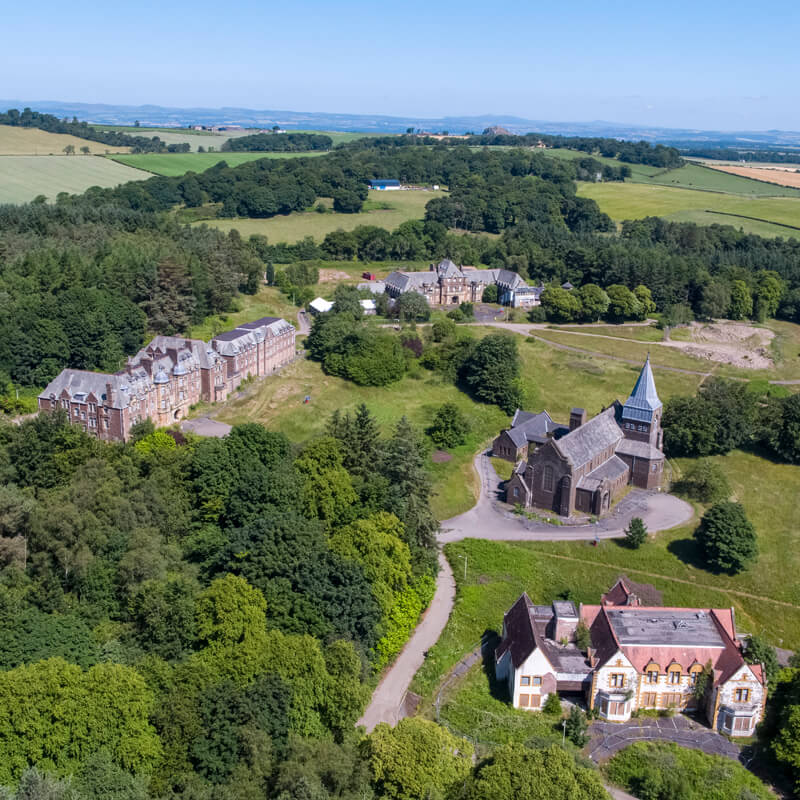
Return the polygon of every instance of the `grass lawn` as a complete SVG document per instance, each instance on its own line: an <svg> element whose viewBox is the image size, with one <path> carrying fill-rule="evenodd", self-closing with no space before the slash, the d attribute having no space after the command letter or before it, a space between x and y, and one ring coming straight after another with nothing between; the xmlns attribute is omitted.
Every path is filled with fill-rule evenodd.
<svg viewBox="0 0 800 800"><path fill-rule="evenodd" d="M769 326L778 332L778 344L773 346L772 352L780 357L773 369L765 370L739 368L692 356L681 350L658 342L620 341L599 335L577 335L566 330L543 329L535 331L535 335L552 342L619 358L643 360L649 351L652 365L685 369L725 376L752 379L800 379L800 326L770 320ZM687 333L677 333L676 339L685 339Z"/></svg>
<svg viewBox="0 0 800 800"><path fill-rule="evenodd" d="M757 235L766 238L800 238L800 231L795 231L782 225L739 217L732 216L728 214L704 210L688 210L672 213L665 217L668 221L677 222L690 222L700 225L724 225L731 226L747 234Z"/></svg>
<svg viewBox="0 0 800 800"><path fill-rule="evenodd" d="M490 460L499 478L504 481L509 480L512 474L514 468L514 464L502 458L492 457Z"/></svg>
<svg viewBox="0 0 800 800"><path fill-rule="evenodd" d="M617 182L613 183L578 183L578 194L593 199L599 204L600 209L616 221L642 218L648 216L667 216L688 212L701 215L708 211L740 215L770 222L800 227L800 195L777 197L751 197L695 191L690 189L667 186ZM782 235L786 237L794 236L800 238L800 231L795 231L791 228L782 228ZM736 226L747 221L728 216L726 224ZM697 222L703 217L697 215Z"/></svg>
<svg viewBox="0 0 800 800"><path fill-rule="evenodd" d="M292 243L311 235L319 243L328 233L338 230L351 230L360 225L375 225L392 231L405 221L423 218L425 206L430 200L445 195L440 191L404 191L388 192L370 191L365 210L355 214L327 213L322 214L315 211L296 212L286 215L263 219L242 218L209 220L204 223L227 232L235 228L245 239L253 234L265 234L271 243L285 242Z"/></svg>
<svg viewBox="0 0 800 800"><path fill-rule="evenodd" d="M266 153L244 152L224 152L202 153L150 153L113 156L114 161L159 175L173 177L184 175L188 171L199 173L204 171L224 160L232 168L241 164L265 158L292 158L324 155L324 152L300 153Z"/></svg>
<svg viewBox="0 0 800 800"><path fill-rule="evenodd" d="M92 186L111 187L130 181L143 180L151 176L147 173L115 162L103 157L89 156L40 155L36 156L0 156L0 203L24 203L32 200L39 195L44 195L52 202L61 191L72 194L82 193Z"/></svg>
<svg viewBox="0 0 800 800"><path fill-rule="evenodd" d="M103 154L109 152L127 153L131 149L127 147L114 147L70 135L52 133L33 128L0 125L0 155L62 155L65 146L71 145L75 147L76 154L80 154L80 147L89 147L91 154Z"/></svg>
<svg viewBox="0 0 800 800"><path fill-rule="evenodd" d="M613 541L565 543L503 543L472 539L445 546L446 555L452 564L463 564L458 555L468 556L467 581L462 569L455 569L457 596L454 611L438 643L432 648L411 688L429 699L442 676L488 631L500 632L503 614L522 591L527 591L535 603L549 603L560 592L570 588L579 602L594 603L622 572L633 580L654 584L663 594L664 605L734 607L739 632L763 633L773 644L793 649L800 648L800 583L795 579L800 565L800 550L797 546L797 498L800 493L800 471L796 466L777 464L751 453L737 451L714 459L722 466L733 488L735 498L743 504L758 533L760 555L756 564L740 576L714 575L698 564L691 525L658 534L635 552ZM679 460L676 468L685 468L689 461Z"/></svg>
<svg viewBox="0 0 800 800"><path fill-rule="evenodd" d="M559 325L552 330L569 332L584 333L621 338L642 342L659 342L664 340L664 331L657 328L653 325L646 326L638 325L621 325Z"/></svg>

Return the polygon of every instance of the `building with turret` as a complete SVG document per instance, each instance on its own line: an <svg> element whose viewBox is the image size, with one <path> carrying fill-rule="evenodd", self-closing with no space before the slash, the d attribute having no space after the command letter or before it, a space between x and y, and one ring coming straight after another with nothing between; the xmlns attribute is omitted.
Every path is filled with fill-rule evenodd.
<svg viewBox="0 0 800 800"><path fill-rule="evenodd" d="M247 378L268 375L295 358L295 329L290 323L278 318L265 317L216 336L210 343L182 337L158 336L131 358L118 373L108 374L72 369L64 369L38 396L39 411L64 410L73 424L79 425L87 432L107 441L128 441L132 425L149 419L158 427L172 424L186 415L190 407L199 402L222 402Z"/></svg>
<svg viewBox="0 0 800 800"><path fill-rule="evenodd" d="M645 489L658 489L662 484L664 462L661 421L662 409L648 356L631 394L623 405L617 401L589 420L583 408L572 408L568 426L554 423L546 411L536 415L518 411L514 418L519 424L502 433L493 446L498 456L508 458L524 452L526 457L518 462L506 486L507 503L551 510L564 517L579 512L599 516L607 512L628 484Z"/></svg>

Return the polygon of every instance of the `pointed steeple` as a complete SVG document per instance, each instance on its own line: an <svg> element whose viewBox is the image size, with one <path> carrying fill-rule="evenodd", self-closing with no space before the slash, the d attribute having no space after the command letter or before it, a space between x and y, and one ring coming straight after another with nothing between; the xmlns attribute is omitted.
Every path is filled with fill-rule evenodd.
<svg viewBox="0 0 800 800"><path fill-rule="evenodd" d="M624 403L622 415L623 419L627 419L650 422L654 412L662 406L657 393L648 353L647 357L630 397Z"/></svg>

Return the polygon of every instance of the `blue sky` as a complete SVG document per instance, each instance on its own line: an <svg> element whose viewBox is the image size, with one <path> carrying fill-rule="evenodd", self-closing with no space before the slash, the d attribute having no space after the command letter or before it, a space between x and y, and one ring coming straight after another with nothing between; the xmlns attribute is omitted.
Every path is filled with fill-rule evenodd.
<svg viewBox="0 0 800 800"><path fill-rule="evenodd" d="M82 0L39 0L34 4L5 2L2 13L3 46L0 50L0 97L41 100L217 107L221 106L433 117L493 113L556 121L604 120L649 125L722 129L800 129L800 3L771 0L758 4L713 0L656 4L613 0L601 3L506 0L501 3L441 0L393 2L292 0L260 2L253 0L147 0L125 7Z"/></svg>

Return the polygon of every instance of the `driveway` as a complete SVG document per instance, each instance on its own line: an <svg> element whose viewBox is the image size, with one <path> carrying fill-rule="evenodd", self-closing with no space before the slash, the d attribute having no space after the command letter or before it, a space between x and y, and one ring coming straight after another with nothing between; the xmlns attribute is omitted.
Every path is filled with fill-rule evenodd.
<svg viewBox="0 0 800 800"><path fill-rule="evenodd" d="M231 432L231 426L206 416L197 418L184 420L180 424L181 430L191 432L201 436L222 438Z"/></svg>
<svg viewBox="0 0 800 800"><path fill-rule="evenodd" d="M588 730L591 738L588 748L588 755L594 762L603 762L625 747L637 741L669 741L684 747L700 750L707 754L724 756L735 760L739 759L740 749L736 744L702 724L682 715L669 718L647 717L633 719L625 723L593 722Z"/></svg>
<svg viewBox="0 0 800 800"><path fill-rule="evenodd" d="M475 456L474 465L481 479L481 491L477 504L469 511L441 523L441 530L437 538L440 544L459 541L466 538L482 538L496 540L555 541L620 537L632 516L641 516L650 531L664 530L690 520L694 513L691 506L672 496L656 492L632 491L618 505L611 517L594 525L556 526L519 517L503 509L498 501L500 479L485 452ZM388 670L373 694L370 704L357 724L364 725L370 732L380 721L394 725L404 715L403 708L408 687L424 659L424 653L436 643L448 620L455 600L455 583L449 563L440 552L439 559L440 571L437 578L435 595L430 606L394 664Z"/></svg>

